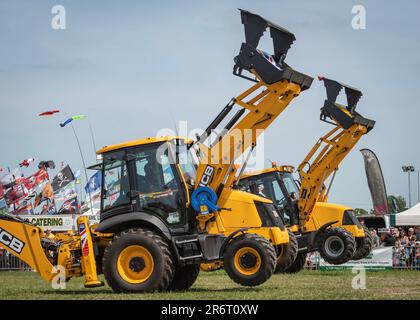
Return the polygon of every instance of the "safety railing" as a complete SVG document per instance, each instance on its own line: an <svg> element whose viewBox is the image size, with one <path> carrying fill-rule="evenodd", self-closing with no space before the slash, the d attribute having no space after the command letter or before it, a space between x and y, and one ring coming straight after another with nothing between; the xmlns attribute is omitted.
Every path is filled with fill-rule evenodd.
<svg viewBox="0 0 420 320"><path fill-rule="evenodd" d="M30 271L32 270L30 266L29 266L24 262L18 258L14 256L5 250L4 249L0 249L0 271Z"/></svg>

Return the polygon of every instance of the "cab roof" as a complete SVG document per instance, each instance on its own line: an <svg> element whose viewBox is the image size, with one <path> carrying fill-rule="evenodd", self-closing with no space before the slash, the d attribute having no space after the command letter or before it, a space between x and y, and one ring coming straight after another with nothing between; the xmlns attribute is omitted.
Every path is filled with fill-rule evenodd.
<svg viewBox="0 0 420 320"><path fill-rule="evenodd" d="M280 166L275 166L271 168L263 169L261 170L244 173L241 177L241 179L247 178L260 175L263 174L273 172L284 172L293 173L295 169L294 166L288 165L282 165Z"/></svg>
<svg viewBox="0 0 420 320"><path fill-rule="evenodd" d="M102 154L110 151L122 149L130 147L155 143L169 141L177 140L181 140L185 142L187 144L191 142L192 140L184 137L178 136L163 136L159 137L151 137L124 142L108 146L105 146L100 149L96 151L96 154Z"/></svg>

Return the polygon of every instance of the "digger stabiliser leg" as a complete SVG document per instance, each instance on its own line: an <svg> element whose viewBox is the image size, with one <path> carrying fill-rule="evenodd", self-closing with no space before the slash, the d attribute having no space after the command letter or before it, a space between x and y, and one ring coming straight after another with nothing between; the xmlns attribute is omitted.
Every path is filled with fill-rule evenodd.
<svg viewBox="0 0 420 320"><path fill-rule="evenodd" d="M85 279L84 287L89 288L102 286L105 284L98 280L94 250L92 236L89 226L88 219L86 216L80 216L77 220L79 235L80 233L80 244L82 253L81 260L83 272Z"/></svg>

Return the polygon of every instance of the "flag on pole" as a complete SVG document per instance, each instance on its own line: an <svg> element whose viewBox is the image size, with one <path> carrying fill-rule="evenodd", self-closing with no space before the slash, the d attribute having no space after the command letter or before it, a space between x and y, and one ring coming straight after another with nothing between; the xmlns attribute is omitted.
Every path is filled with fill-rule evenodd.
<svg viewBox="0 0 420 320"><path fill-rule="evenodd" d="M69 165L68 165L61 170L60 170L54 178L52 183L52 187L54 191L55 192L62 188L63 188L72 181L74 180L74 176L72 171Z"/></svg>
<svg viewBox="0 0 420 320"><path fill-rule="evenodd" d="M65 126L73 121L78 120L84 119L87 116L83 115L75 115L77 116L73 116L69 118L62 123L60 123L61 128L62 127L66 127Z"/></svg>
<svg viewBox="0 0 420 320"><path fill-rule="evenodd" d="M58 211L58 214L73 214L77 213L78 202L77 197L75 198L74 198L67 200L63 203Z"/></svg>
<svg viewBox="0 0 420 320"><path fill-rule="evenodd" d="M89 193L97 191L102 185L102 178L101 171L97 171L94 175L92 175L85 187L86 194L87 193Z"/></svg>
<svg viewBox="0 0 420 320"><path fill-rule="evenodd" d="M54 192L54 199L57 201L64 201L77 197L77 194L75 180L73 180L64 187Z"/></svg>

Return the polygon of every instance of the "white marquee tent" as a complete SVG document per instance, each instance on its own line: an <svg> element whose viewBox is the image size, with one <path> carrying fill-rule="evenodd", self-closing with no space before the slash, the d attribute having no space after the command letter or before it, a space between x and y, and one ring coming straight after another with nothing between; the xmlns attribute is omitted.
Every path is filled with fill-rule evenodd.
<svg viewBox="0 0 420 320"><path fill-rule="evenodd" d="M395 215L395 225L398 226L420 226L420 203L419 203L405 211L399 213Z"/></svg>

